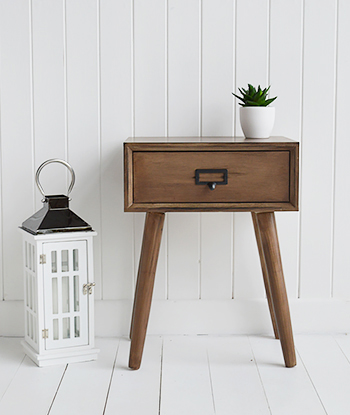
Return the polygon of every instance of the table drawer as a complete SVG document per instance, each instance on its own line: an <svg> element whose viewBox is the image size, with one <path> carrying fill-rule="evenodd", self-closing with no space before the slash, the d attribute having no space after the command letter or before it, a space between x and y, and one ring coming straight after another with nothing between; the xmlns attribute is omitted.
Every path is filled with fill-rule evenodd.
<svg viewBox="0 0 350 415"><path fill-rule="evenodd" d="M219 151L177 151L132 151L128 157L126 169L129 173L127 177L125 211L150 210L167 211L186 210L190 211L203 210L230 210L235 211L252 209L263 210L296 210L297 206L293 198L293 170L293 159L289 150ZM212 190L206 183L216 183L216 187Z"/></svg>

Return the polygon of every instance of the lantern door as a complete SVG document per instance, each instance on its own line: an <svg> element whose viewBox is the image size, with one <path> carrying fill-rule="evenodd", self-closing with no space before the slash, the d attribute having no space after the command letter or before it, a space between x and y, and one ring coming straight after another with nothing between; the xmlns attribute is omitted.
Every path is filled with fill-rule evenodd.
<svg viewBox="0 0 350 415"><path fill-rule="evenodd" d="M87 345L89 340L88 325L88 305L89 293L86 287L88 280L87 253L87 241L72 241L68 242L43 243L43 265L44 269L43 273L44 287L44 312L45 328L43 332L46 350L77 346Z"/></svg>

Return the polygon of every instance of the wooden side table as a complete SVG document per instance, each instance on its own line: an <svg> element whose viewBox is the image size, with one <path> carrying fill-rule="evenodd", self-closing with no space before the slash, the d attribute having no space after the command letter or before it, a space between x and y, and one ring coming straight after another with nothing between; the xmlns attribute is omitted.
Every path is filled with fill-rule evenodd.
<svg viewBox="0 0 350 415"><path fill-rule="evenodd" d="M130 333L131 343L129 367L136 370L140 367L148 322L165 212L191 212L246 211L251 212L260 258L264 281L275 337L280 339L286 367L296 366L296 360L289 308L282 267L274 211L298 211L298 189L299 143L284 137L272 137L268 139L249 139L230 137L204 137L182 138L169 137L167 138L129 138L124 144L124 167L125 181L124 196L126 212L147 212L144 229Z"/></svg>

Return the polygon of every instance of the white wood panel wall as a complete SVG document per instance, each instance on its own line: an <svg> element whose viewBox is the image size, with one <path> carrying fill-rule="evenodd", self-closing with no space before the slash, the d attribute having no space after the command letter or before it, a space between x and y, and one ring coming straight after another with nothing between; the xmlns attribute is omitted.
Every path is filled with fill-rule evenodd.
<svg viewBox="0 0 350 415"><path fill-rule="evenodd" d="M348 0L153 0L145 2L141 0L0 0L0 198L0 296L4 303L22 299L21 243L16 227L41 206L41 196L34 184L35 171L44 160L55 157L67 159L76 171L76 186L73 191L71 207L98 231L95 247L96 298L107 304L107 300L130 300L133 295L142 235L144 215L123 213L123 176L122 143L129 136L212 136L241 134L238 118L238 106L231 93L247 83L271 85L271 95L277 95L274 135L283 135L301 141L300 213L279 213L277 219L288 293L296 301L309 300L350 299L350 264L348 249L350 188L348 155L350 150L349 129L349 73L350 9ZM166 219L156 280L155 299L166 301L192 300L194 306L205 300L247 302L265 297L253 228L249 214L171 213ZM49 192L65 192L70 177L62 166L48 166L41 174L43 186Z"/></svg>

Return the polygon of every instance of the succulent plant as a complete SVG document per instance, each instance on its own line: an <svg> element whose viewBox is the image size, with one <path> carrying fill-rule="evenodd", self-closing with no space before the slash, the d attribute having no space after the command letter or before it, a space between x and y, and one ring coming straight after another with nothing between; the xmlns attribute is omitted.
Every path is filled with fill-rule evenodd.
<svg viewBox="0 0 350 415"><path fill-rule="evenodd" d="M257 91L251 84L248 84L248 89L246 90L242 88L238 88L242 96L239 96L233 93L232 94L237 98L242 101L238 104L244 107L259 106L265 107L272 103L277 97L267 99L267 95L270 88L270 86L262 90L259 84Z"/></svg>

